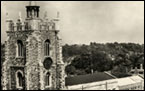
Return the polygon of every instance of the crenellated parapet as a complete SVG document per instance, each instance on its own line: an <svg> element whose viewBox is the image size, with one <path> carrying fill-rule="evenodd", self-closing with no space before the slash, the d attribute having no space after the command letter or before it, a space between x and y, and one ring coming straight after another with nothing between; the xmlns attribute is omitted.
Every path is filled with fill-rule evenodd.
<svg viewBox="0 0 145 91"><path fill-rule="evenodd" d="M58 26L56 21L55 20L45 21L40 19L38 20L27 20L23 22L19 20L21 19L18 19L17 22L12 21L14 20L9 20L5 21L7 22L7 31L22 31L37 30L41 30L45 31L52 30L58 30L58 27L56 26Z"/></svg>

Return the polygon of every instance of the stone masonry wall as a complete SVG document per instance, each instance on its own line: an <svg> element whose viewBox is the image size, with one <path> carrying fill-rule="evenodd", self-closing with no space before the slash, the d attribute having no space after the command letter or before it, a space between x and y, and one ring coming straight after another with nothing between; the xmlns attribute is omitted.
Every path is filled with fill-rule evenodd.
<svg viewBox="0 0 145 91"><path fill-rule="evenodd" d="M38 90L40 86L39 79L40 78L39 75L39 70L38 57L37 59L38 55L38 42L36 38L32 36L29 36L28 40L29 39L27 42L28 42L27 46L26 57L27 58L26 61L26 72L27 70L26 75L27 89L30 90Z"/></svg>
<svg viewBox="0 0 145 91"><path fill-rule="evenodd" d="M38 51L39 49L38 54L38 58L40 69L41 70L39 74L40 74L40 89L46 89L45 82L46 82L45 79L46 74L48 71L51 75L51 80L52 80L50 84L51 84L51 87L48 89L52 89L56 88L56 64L55 66L56 62L56 51L55 44L56 46L55 41L55 33L54 31L50 31L42 30L43 31L39 30L41 31L36 31L35 34L38 38L39 40L38 45L39 43L38 49L39 47ZM45 57L44 54L44 43L48 38L50 41L50 56L47 56L50 57L52 59L53 63L50 69L48 69L48 70L44 68L43 64L44 60L48 57Z"/></svg>
<svg viewBox="0 0 145 91"><path fill-rule="evenodd" d="M14 80L16 79L11 79L11 76L12 72L11 67L24 67L26 61L24 60L26 60L25 53L26 46L25 45L25 41L27 38L27 36L32 32L28 31L23 32L17 31L7 31L8 38L7 39L5 46L6 50L5 51L5 62L3 64L3 70L2 72L3 76L2 76L3 78L2 83L3 81L3 86L4 88L3 89L7 90L8 88L8 90L12 89L12 85L15 84ZM21 40L23 42L24 48L24 57L20 58L16 56L17 48L16 50L17 46L17 40ZM10 82L13 81L13 83Z"/></svg>

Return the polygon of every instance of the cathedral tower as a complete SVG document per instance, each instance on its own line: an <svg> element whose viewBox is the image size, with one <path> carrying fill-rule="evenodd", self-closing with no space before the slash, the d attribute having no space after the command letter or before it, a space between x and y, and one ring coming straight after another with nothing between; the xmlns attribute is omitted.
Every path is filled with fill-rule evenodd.
<svg viewBox="0 0 145 91"><path fill-rule="evenodd" d="M5 90L45 90L60 89L64 89L65 85L64 70L64 64L62 60L62 51L61 40L58 36L59 31L58 24L59 20L58 17L49 21L48 20L47 18L41 19L39 16L39 10L40 6L37 5L35 1L30 1L28 6L26 6L27 18L23 21L22 22L21 15L22 14L19 14L19 18L16 23L12 21L14 20L8 19L6 20L7 24L7 31L6 29L7 34L6 47L5 56L6 56L2 71L3 77L2 83L4 91Z"/></svg>

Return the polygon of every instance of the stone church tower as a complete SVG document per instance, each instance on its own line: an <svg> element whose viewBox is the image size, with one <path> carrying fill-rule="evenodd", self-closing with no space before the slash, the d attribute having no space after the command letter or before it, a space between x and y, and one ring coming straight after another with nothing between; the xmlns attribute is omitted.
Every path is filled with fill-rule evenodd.
<svg viewBox="0 0 145 91"><path fill-rule="evenodd" d="M60 89L64 89L65 85L64 70L64 64L62 60L62 54L61 39L58 37L59 29L58 25L59 21L59 17L55 18L57 19L48 20L46 13L45 16L42 20L39 16L39 10L40 6L37 5L35 1L30 1L28 6L26 6L26 11L27 15L25 20L23 21L21 17L21 13L19 14L19 18L16 23L12 20L8 18L7 19L6 21L7 25L7 31L6 29L7 35L7 39L5 45L6 45L5 54L5 61L3 64L2 75L2 85L4 90L45 90Z"/></svg>

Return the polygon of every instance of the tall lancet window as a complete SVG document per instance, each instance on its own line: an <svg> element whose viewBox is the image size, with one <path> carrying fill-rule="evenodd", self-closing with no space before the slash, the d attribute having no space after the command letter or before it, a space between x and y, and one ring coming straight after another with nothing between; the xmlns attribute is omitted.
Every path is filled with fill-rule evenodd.
<svg viewBox="0 0 145 91"><path fill-rule="evenodd" d="M50 84L50 75L49 71L46 75L46 86L49 86Z"/></svg>
<svg viewBox="0 0 145 91"><path fill-rule="evenodd" d="M17 43L17 51L18 57L22 57L23 55L23 44L21 40L18 40Z"/></svg>
<svg viewBox="0 0 145 91"><path fill-rule="evenodd" d="M44 48L44 52L45 56L49 56L50 52L50 41L48 39L45 41Z"/></svg>

